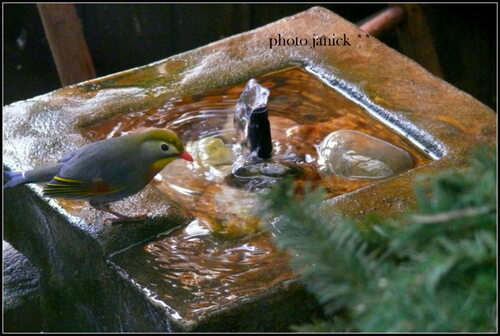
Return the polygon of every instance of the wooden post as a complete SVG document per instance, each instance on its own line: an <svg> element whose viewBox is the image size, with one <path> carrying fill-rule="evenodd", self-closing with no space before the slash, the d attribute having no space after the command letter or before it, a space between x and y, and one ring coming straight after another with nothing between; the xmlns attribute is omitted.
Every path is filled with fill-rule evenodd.
<svg viewBox="0 0 500 336"><path fill-rule="evenodd" d="M73 84L96 77L94 66L83 34L83 30L74 5L72 4L37 4L44 28L50 47L62 86Z"/></svg>

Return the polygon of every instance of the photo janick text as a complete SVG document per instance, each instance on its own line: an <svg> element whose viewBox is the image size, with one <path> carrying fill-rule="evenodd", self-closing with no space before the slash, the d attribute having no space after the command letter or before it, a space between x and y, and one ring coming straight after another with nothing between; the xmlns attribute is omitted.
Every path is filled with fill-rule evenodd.
<svg viewBox="0 0 500 336"><path fill-rule="evenodd" d="M309 46L309 48L313 49L317 47L323 47L346 46L351 46L349 39L345 33L340 35L334 34L327 35L323 34L319 35L313 34L314 35L310 38L296 36L292 37L283 36L279 33L277 37L269 37L269 48L271 49L275 47L300 47Z"/></svg>

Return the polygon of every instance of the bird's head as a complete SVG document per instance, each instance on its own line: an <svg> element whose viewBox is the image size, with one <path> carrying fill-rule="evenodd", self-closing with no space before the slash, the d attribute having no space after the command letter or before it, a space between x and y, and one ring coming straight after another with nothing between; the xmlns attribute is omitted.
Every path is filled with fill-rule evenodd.
<svg viewBox="0 0 500 336"><path fill-rule="evenodd" d="M148 169L153 176L167 165L177 158L181 158L190 161L194 161L190 154L185 151L181 141L175 132L165 129L153 129L137 135L138 139L140 143L141 157L149 165Z"/></svg>

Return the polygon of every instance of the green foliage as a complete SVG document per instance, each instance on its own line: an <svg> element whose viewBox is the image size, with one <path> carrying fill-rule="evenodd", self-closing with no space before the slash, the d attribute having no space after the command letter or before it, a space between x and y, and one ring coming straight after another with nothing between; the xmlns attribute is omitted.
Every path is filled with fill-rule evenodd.
<svg viewBox="0 0 500 336"><path fill-rule="evenodd" d="M288 182L275 187L265 196L266 204L264 211L280 216L270 226L280 249L287 249L292 256L292 266L300 275L303 282L323 306L327 319L310 325L294 327L300 331L431 332L496 331L496 148L480 148L471 159L471 168L466 171L451 170L422 178L416 186L417 210L396 222L371 215L362 223L340 216L328 221L322 213L321 203L325 195L321 189L309 190L298 200Z"/></svg>

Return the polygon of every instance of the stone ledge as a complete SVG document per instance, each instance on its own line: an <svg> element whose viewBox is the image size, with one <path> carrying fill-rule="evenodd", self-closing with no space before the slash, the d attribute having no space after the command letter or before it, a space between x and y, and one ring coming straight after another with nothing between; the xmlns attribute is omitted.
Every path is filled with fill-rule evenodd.
<svg viewBox="0 0 500 336"><path fill-rule="evenodd" d="M11 332L37 332L42 330L42 313L41 313L39 285L40 275L35 266L22 254L5 241L4 240L3 245L3 317L4 331Z"/></svg>

